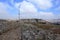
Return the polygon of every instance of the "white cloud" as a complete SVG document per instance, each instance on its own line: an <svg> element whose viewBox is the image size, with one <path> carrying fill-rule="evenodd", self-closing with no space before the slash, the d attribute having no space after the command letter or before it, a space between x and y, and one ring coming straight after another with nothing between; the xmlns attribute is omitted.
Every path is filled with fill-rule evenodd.
<svg viewBox="0 0 60 40"><path fill-rule="evenodd" d="M9 10L8 8L13 9L12 7L7 4L6 4L2 2L0 2L0 19L16 19L16 17L12 16L11 17L12 13L10 16L8 9Z"/></svg>
<svg viewBox="0 0 60 40"><path fill-rule="evenodd" d="M39 18L44 19L52 19L54 16L55 15L51 12L42 12L44 11L38 12L36 7L35 9L35 6L31 3L24 1L21 3L17 3L16 6L17 8L19 5L20 4L20 18L26 18L24 19L29 18L27 19L32 18L36 18L41 19Z"/></svg>
<svg viewBox="0 0 60 40"><path fill-rule="evenodd" d="M46 1L42 0L28 0L29 2L24 1L19 3L15 3L15 8L20 10L20 18L26 18L24 19L31 18L36 18L41 19L39 18L44 19L53 19L54 18L54 14L51 12L46 12L40 11L39 13L36 7L37 5L39 7L37 8L43 9L44 9L44 10L52 7L53 6L50 0L44 0ZM13 16L16 14L12 15L12 14L10 16L8 11L7 8L10 8L12 11L14 8L6 4L2 3L0 3L0 18L2 18L6 19L4 18L9 19L7 18L12 19L16 19L18 17L16 16L17 17ZM20 8L18 8L19 6L20 4ZM13 11L11 13L15 13ZM34 5L35 3L36 5L36 6ZM32 3L31 4L31 2L32 2ZM34 4L33 5L33 3L34 3ZM3 11L2 12L2 10L3 10Z"/></svg>
<svg viewBox="0 0 60 40"><path fill-rule="evenodd" d="M45 12L41 11L38 15L38 18L45 19L53 19L54 18L54 14L51 12Z"/></svg>
<svg viewBox="0 0 60 40"><path fill-rule="evenodd" d="M47 9L52 7L53 6L51 1L53 0L26 0L33 3L39 8L42 9Z"/></svg>
<svg viewBox="0 0 60 40"><path fill-rule="evenodd" d="M26 12L27 11L28 12L33 12L31 13L36 12L37 12L37 10L33 4L29 2L24 1L21 3L16 3L15 6L17 9L20 5L20 11L22 11ZM32 10L33 10L34 11L32 11Z"/></svg>
<svg viewBox="0 0 60 40"><path fill-rule="evenodd" d="M5 4L0 2L0 15L3 14L4 14L8 13L6 9L7 8L7 4L6 6Z"/></svg>
<svg viewBox="0 0 60 40"><path fill-rule="evenodd" d="M20 14L21 12L20 17L23 18L36 18L37 14L36 15L37 11L37 10L33 4L25 1L21 2L23 3L17 3L16 6L17 8L20 4Z"/></svg>
<svg viewBox="0 0 60 40"><path fill-rule="evenodd" d="M7 10L7 6L9 6L1 2L0 3L0 18L3 19L7 19L9 15Z"/></svg>
<svg viewBox="0 0 60 40"><path fill-rule="evenodd" d="M28 2L24 1L23 2L21 5L21 10L20 8L21 12L23 12L21 11L28 13L36 13L37 11L37 10L34 5Z"/></svg>

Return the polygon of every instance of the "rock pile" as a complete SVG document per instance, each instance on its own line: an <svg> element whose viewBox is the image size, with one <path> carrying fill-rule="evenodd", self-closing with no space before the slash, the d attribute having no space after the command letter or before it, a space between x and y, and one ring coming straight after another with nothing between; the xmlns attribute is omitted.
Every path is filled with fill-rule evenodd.
<svg viewBox="0 0 60 40"><path fill-rule="evenodd" d="M38 28L35 26L31 24L25 24L25 26L21 28L23 29L21 30L22 32L21 36L22 34L21 38L22 36L22 40L52 40L56 39L56 35L54 34L50 34L53 33L52 31L48 30L44 30L40 28Z"/></svg>
<svg viewBox="0 0 60 40"><path fill-rule="evenodd" d="M0 35L0 40L60 40L60 36L55 34L53 34L53 32L51 30L45 30L41 28L38 28L38 27L32 24L21 24L20 26L19 24L17 25L17 23L14 22L14 23L10 23L11 25L9 25L8 27L6 26L6 28L4 28L4 30L9 29L9 31L7 31L7 32L5 31L6 33L2 34L2 35ZM2 26L0 26L1 27L3 28ZM14 24L14 25L13 24ZM4 26L5 26L5 25ZM12 28L11 27L12 27ZM10 29L9 28L10 28ZM1 30L1 29L0 30Z"/></svg>

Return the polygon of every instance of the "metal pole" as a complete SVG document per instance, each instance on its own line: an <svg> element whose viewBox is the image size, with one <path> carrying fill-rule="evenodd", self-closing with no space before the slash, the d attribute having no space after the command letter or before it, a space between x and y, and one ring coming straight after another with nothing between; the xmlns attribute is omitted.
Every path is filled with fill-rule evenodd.
<svg viewBox="0 0 60 40"><path fill-rule="evenodd" d="M18 17L20 23L20 4L19 7L18 12L19 10Z"/></svg>
<svg viewBox="0 0 60 40"><path fill-rule="evenodd" d="M23 40L22 30L22 26L20 26L21 29L21 40ZM19 11L18 15L19 21L19 25L20 25L20 9ZM20 8L20 6L19 4L19 10Z"/></svg>

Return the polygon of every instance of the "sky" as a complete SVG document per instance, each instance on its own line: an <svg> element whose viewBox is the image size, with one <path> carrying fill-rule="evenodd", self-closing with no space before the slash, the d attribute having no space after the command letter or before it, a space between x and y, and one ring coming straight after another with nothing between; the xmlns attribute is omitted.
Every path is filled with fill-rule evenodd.
<svg viewBox="0 0 60 40"><path fill-rule="evenodd" d="M18 13L20 13L20 19L34 19L32 18L41 19L46 19L44 20L53 19L60 19L60 0L0 0L0 19L18 19Z"/></svg>

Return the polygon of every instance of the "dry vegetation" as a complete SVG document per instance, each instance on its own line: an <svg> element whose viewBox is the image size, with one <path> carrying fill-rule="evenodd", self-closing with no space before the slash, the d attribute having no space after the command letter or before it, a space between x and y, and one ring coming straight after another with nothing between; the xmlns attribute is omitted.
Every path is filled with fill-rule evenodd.
<svg viewBox="0 0 60 40"><path fill-rule="evenodd" d="M6 22L3 22L4 21L0 22L0 37L1 39L0 40L11 40L11 38L14 38L14 39L12 39L12 40L20 40L20 38L19 38L20 36L16 36L16 37L14 37L15 35L20 35L20 33L19 33L21 30L20 30L20 27L24 27L25 28L26 26L24 24L31 24L37 27L37 28L41 28L45 30L50 30L50 29L53 29L52 31L55 33L56 33L56 34L59 33L60 34L60 31L59 31L60 30L60 25L54 25L54 24L50 24L49 22L47 25L45 22L24 22L24 23L20 23L16 21L6 21ZM59 28L59 29L53 29L53 28ZM39 38L37 40L41 40ZM7 36L8 34L9 36ZM11 36L12 34L13 36ZM10 36L12 37L10 38ZM1 37L2 37L2 38ZM17 38L16 37L17 37ZM9 38L9 39L8 39ZM15 38L16 38L16 39Z"/></svg>
<svg viewBox="0 0 60 40"><path fill-rule="evenodd" d="M25 24L32 24L38 27L39 28L47 29L54 28L60 28L60 25L48 24L46 24L42 22L35 22L37 23L33 22L25 22ZM6 30L18 27L19 26L19 22L15 21L6 21L8 22L3 23L5 22L2 22L2 25L6 26L3 28L7 28L4 30Z"/></svg>
<svg viewBox="0 0 60 40"><path fill-rule="evenodd" d="M14 21L6 21L8 22L3 23L5 22L0 23L3 25L0 25L0 27L3 27L1 28L0 29L0 35L9 31L13 29L15 29L19 27L19 23Z"/></svg>
<svg viewBox="0 0 60 40"><path fill-rule="evenodd" d="M46 24L42 22L41 23L39 22L37 23L30 23L31 24L32 24L38 27L39 28L47 29L56 28L60 28L60 25L48 24ZM28 24L29 24L28 22L24 22Z"/></svg>

